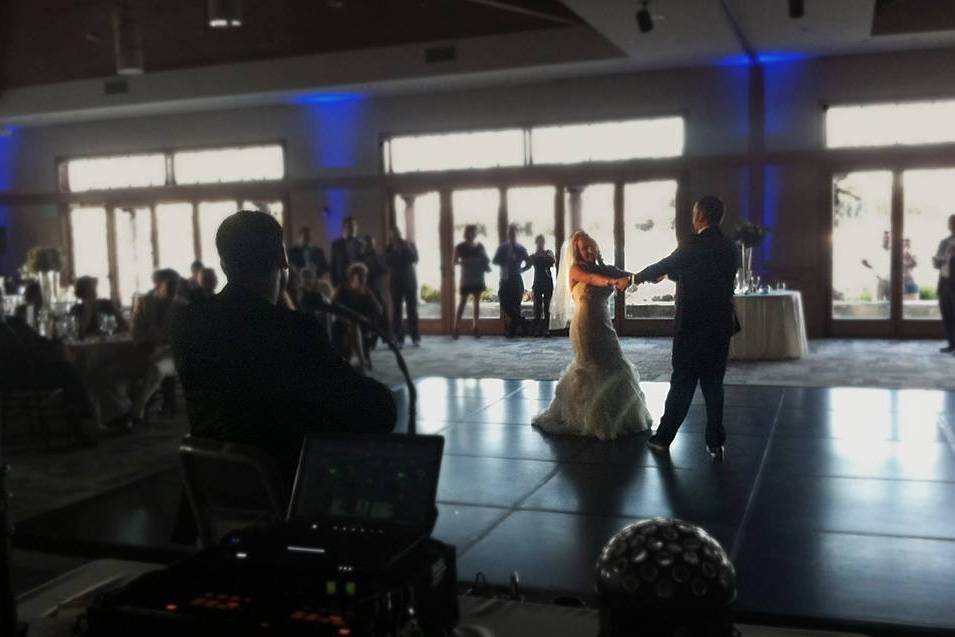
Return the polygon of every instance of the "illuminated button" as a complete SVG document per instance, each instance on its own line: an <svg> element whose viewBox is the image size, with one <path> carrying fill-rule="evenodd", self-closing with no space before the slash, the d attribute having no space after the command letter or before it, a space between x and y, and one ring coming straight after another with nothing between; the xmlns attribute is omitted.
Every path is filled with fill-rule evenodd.
<svg viewBox="0 0 955 637"><path fill-rule="evenodd" d="M351 635L351 630L347 628L340 628L337 634L341 637L346 637L350 635Z"/></svg>
<svg viewBox="0 0 955 637"><path fill-rule="evenodd" d="M326 581L326 594L331 595L337 595L337 583L334 581Z"/></svg>
<svg viewBox="0 0 955 637"><path fill-rule="evenodd" d="M170 603L165 606L166 611L174 612L178 609L178 605L174 603Z"/></svg>
<svg viewBox="0 0 955 637"><path fill-rule="evenodd" d="M355 596L357 589L355 582L347 582L345 585L345 592L347 596Z"/></svg>

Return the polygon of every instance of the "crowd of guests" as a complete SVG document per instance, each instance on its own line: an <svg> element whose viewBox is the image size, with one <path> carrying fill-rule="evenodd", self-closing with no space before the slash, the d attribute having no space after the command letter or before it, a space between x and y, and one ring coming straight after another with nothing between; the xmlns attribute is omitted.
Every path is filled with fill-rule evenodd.
<svg viewBox="0 0 955 637"><path fill-rule="evenodd" d="M420 346L416 268L418 253L414 243L405 240L397 228L392 228L384 250L380 249L374 237L358 235L358 222L350 217L343 220L342 235L331 244L330 259L319 246L312 245L311 230L306 226L300 230L295 244L288 249L289 274L284 294L289 304L298 310L314 315L336 351L346 360L365 370L372 369L370 353L379 343L379 332L401 347L409 336L413 346ZM364 318L377 329L369 329L352 320L331 314L328 310L328 303L334 303Z"/></svg>

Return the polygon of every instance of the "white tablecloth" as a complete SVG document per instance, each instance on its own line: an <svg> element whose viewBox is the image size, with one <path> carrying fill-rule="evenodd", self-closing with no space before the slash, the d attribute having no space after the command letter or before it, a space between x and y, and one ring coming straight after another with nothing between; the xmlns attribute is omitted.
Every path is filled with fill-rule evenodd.
<svg viewBox="0 0 955 637"><path fill-rule="evenodd" d="M730 360L774 360L797 359L807 355L809 351L801 293L797 291L778 291L765 294L740 295L735 298L737 316L743 329L731 340Z"/></svg>

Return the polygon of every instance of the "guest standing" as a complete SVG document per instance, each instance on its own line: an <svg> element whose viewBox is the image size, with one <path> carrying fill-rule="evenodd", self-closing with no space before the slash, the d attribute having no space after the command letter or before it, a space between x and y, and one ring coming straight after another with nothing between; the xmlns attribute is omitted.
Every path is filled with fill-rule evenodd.
<svg viewBox="0 0 955 637"><path fill-rule="evenodd" d="M534 270L534 278L532 288L534 307L534 320L536 335L549 337L550 304L554 289L554 285L551 270L556 265L556 260L552 251L545 249L545 239L544 235L538 235L535 240L536 246L536 252L529 258Z"/></svg>
<svg viewBox="0 0 955 637"><path fill-rule="evenodd" d="M25 286L23 297L23 302L15 308L14 316L26 325L33 326L36 324L36 319L43 306L42 288L36 281L32 281Z"/></svg>
<svg viewBox="0 0 955 637"><path fill-rule="evenodd" d="M324 251L318 246L312 245L312 240L310 227L304 226L299 230L297 243L288 250L289 265L298 270L311 269L320 278L328 274L329 268Z"/></svg>
<svg viewBox="0 0 955 637"><path fill-rule="evenodd" d="M400 231L396 226L391 229L391 239L387 245L385 257L391 272L390 288L392 304L392 332L399 346L403 345L405 333L402 318L402 304L407 315L407 327L414 347L420 346L420 338L418 312L418 290L415 267L419 259L415 244L402 238Z"/></svg>
<svg viewBox="0 0 955 637"><path fill-rule="evenodd" d="M347 281L347 270L350 265L360 260L365 250L357 236L358 226L357 221L351 217L346 217L343 221L342 236L333 242L331 248L331 259L330 270L333 287L337 288Z"/></svg>
<svg viewBox="0 0 955 637"><path fill-rule="evenodd" d="M943 354L955 352L955 289L953 289L952 267L955 256L955 213L948 218L950 235L941 241L933 261L934 267L940 271L938 286L938 295L940 310L948 344L940 350Z"/></svg>
<svg viewBox="0 0 955 637"><path fill-rule="evenodd" d="M477 230L477 225L467 225L464 230L464 241L458 244L455 248L452 260L454 265L461 265L461 275L459 287L460 300L456 313L452 333L453 338L457 339L459 335L459 328L465 307L468 301L469 297L473 298L473 313L472 328L474 337L479 339L480 335L478 325L481 296L486 289L485 278L485 273L491 271L489 259L483 244L476 242Z"/></svg>
<svg viewBox="0 0 955 637"><path fill-rule="evenodd" d="M918 262L911 250L911 240L906 238L904 241L904 245L902 262L903 274L903 299L907 301L918 301L920 294L920 288L914 276L914 271L918 266Z"/></svg>
<svg viewBox="0 0 955 637"><path fill-rule="evenodd" d="M203 268L200 272L197 279L197 285L188 290L186 294L186 299L190 302L200 302L205 300L214 296L218 285L218 277L215 271L211 268Z"/></svg>
<svg viewBox="0 0 955 637"><path fill-rule="evenodd" d="M280 466L286 492L290 493L304 435L310 431L346 431L389 432L395 427L396 407L388 387L355 373L331 348L314 317L278 305L288 264L279 223L268 214L256 211L241 211L227 218L219 227L215 241L229 284L207 303L185 307L174 322L172 343L179 375L185 391L191 428L194 435L257 446L271 455Z"/></svg>
<svg viewBox="0 0 955 637"><path fill-rule="evenodd" d="M492 262L501 267L499 294L500 303L506 318L506 338L514 338L518 333L526 334L527 328L527 322L521 315L521 309L524 291L522 273L531 267L527 251L521 244L517 243L517 226L512 224L508 229L507 241L499 247Z"/></svg>

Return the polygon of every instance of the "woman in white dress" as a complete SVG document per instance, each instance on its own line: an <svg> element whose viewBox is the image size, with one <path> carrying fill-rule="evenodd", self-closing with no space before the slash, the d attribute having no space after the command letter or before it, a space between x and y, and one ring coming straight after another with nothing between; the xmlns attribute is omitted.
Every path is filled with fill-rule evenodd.
<svg viewBox="0 0 955 637"><path fill-rule="evenodd" d="M636 370L624 357L609 314L608 301L614 290L625 290L632 281L627 272L603 264L596 241L584 232L578 231L564 244L558 268L558 285L555 291L552 326L563 327L570 321L570 335L575 358L565 370L557 386L555 398L549 407L534 419L533 425L546 433L593 436L601 440L612 440L622 435L648 430L652 423Z"/></svg>

